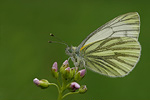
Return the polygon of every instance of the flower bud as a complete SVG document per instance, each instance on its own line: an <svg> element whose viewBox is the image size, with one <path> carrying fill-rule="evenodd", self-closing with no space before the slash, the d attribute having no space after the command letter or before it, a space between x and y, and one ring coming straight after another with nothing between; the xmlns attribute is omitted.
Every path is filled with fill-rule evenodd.
<svg viewBox="0 0 150 100"><path fill-rule="evenodd" d="M74 92L81 87L80 86L78 83L74 82L72 82L69 86L68 88L72 91Z"/></svg>
<svg viewBox="0 0 150 100"><path fill-rule="evenodd" d="M39 79L36 78L32 81L38 86L40 84Z"/></svg>
<svg viewBox="0 0 150 100"><path fill-rule="evenodd" d="M63 63L63 65L68 67L69 65L68 60L65 60Z"/></svg>
<svg viewBox="0 0 150 100"><path fill-rule="evenodd" d="M65 69L62 75L66 80L69 79L70 79L70 69L71 71L70 67L69 67L65 68Z"/></svg>
<svg viewBox="0 0 150 100"><path fill-rule="evenodd" d="M52 72L53 76L57 79L58 77L58 71L57 73L58 69L57 62L54 62L53 66L52 67Z"/></svg>
<svg viewBox="0 0 150 100"><path fill-rule="evenodd" d="M74 67L70 68L75 70L76 73L78 71L78 67Z"/></svg>
<svg viewBox="0 0 150 100"><path fill-rule="evenodd" d="M36 78L32 81L35 83L35 84L43 89L48 88L48 87L50 83L46 80L44 79L40 80Z"/></svg>
<svg viewBox="0 0 150 100"><path fill-rule="evenodd" d="M58 70L57 62L54 62L53 66L52 67L52 71L53 69L56 73Z"/></svg>
<svg viewBox="0 0 150 100"><path fill-rule="evenodd" d="M64 72L67 67L69 67L69 65L68 60L65 60L60 68L60 73L63 74L64 74Z"/></svg>
<svg viewBox="0 0 150 100"><path fill-rule="evenodd" d="M73 79L76 71L75 67L73 67L72 69L71 67L70 74L70 79Z"/></svg>
<svg viewBox="0 0 150 100"><path fill-rule="evenodd" d="M79 71L75 74L74 80L76 81L80 81L85 75L86 70L84 69L83 69Z"/></svg>
<svg viewBox="0 0 150 100"><path fill-rule="evenodd" d="M79 93L83 94L84 93L88 90L87 89L86 85L82 85L79 89Z"/></svg>
<svg viewBox="0 0 150 100"><path fill-rule="evenodd" d="M86 70L84 69L81 70L77 72L79 72L81 77L84 77L85 75Z"/></svg>
<svg viewBox="0 0 150 100"><path fill-rule="evenodd" d="M67 72L70 72L70 67L68 67L64 70Z"/></svg>

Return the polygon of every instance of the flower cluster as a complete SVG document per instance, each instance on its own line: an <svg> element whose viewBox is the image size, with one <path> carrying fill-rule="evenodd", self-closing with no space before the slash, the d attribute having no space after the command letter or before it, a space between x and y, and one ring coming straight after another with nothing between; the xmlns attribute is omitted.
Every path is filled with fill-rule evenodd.
<svg viewBox="0 0 150 100"><path fill-rule="evenodd" d="M74 67L70 68L69 65L68 60L65 60L60 68L59 72L58 70L58 66L57 62L54 62L54 63L51 69L53 71L51 71L53 76L55 77L53 78L56 78L58 83L57 84L53 83L49 83L48 81L44 79L40 80L36 78L33 81L37 86L42 88L43 89L47 88L50 86L48 85L53 85L57 87L58 89L58 94L59 92L58 99L59 100L61 100L68 95L78 93L82 94L86 92L87 90L87 89L86 85L82 85L80 86L78 82L81 80L82 80L86 73L86 70L85 69L79 70L79 68L78 67ZM68 93L63 95L64 91L68 89L70 92Z"/></svg>

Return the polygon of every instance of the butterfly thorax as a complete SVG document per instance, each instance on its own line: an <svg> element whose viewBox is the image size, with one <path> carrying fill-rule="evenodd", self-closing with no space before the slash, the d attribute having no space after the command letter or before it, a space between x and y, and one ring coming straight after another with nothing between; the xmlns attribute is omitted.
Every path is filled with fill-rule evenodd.
<svg viewBox="0 0 150 100"><path fill-rule="evenodd" d="M70 56L71 59L76 67L83 67L84 66L83 63L83 58L78 47L76 47L70 46L72 47L67 47L65 51L68 56Z"/></svg>

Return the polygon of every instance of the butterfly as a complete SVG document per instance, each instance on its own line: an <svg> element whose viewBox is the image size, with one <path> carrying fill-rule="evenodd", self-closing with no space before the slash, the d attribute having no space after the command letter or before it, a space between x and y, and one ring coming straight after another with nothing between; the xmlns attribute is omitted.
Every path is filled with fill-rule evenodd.
<svg viewBox="0 0 150 100"><path fill-rule="evenodd" d="M117 17L113 19L97 29L86 37L81 43L78 47L71 46L71 47L68 46L65 51L68 56L70 56L71 59L76 67L84 67L89 69L100 74L112 77L122 77L129 74L133 69L139 60L141 53L141 46L138 40L140 29L140 18L138 13L136 12L129 12L131 13L124 14Z"/></svg>

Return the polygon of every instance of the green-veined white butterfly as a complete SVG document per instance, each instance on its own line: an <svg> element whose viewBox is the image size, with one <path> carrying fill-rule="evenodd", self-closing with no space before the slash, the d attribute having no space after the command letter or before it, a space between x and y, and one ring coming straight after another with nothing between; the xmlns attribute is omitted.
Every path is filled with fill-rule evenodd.
<svg viewBox="0 0 150 100"><path fill-rule="evenodd" d="M75 66L81 67L83 66L92 70L100 74L112 77L122 77L128 74L135 66L139 60L141 51L141 47L138 41L138 38L140 30L140 21L139 14L136 12L132 12L130 13L124 14L113 19L97 29L93 32L84 40L82 42L78 47L72 47L74 46L68 47L66 49L66 54L69 55Z"/></svg>

